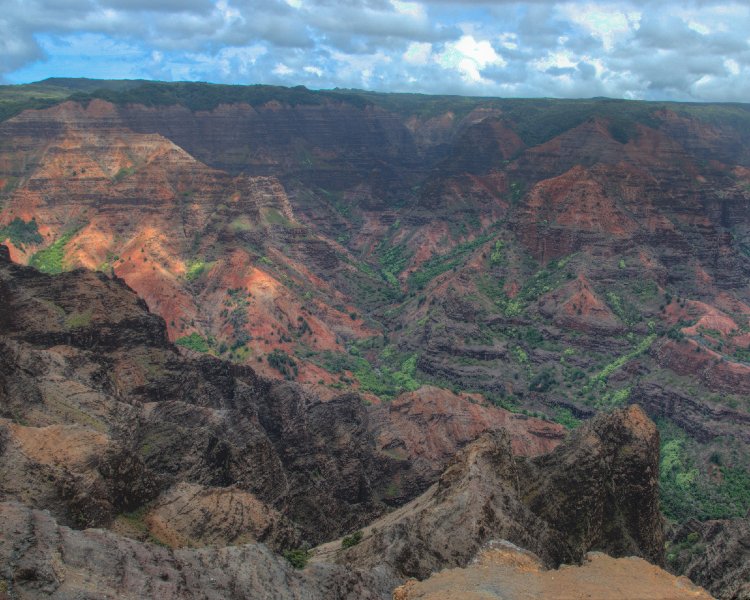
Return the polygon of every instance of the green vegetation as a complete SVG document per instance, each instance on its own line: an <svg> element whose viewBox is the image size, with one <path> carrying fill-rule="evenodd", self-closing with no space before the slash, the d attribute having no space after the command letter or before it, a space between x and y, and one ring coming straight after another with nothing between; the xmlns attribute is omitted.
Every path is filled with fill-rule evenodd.
<svg viewBox="0 0 750 600"><path fill-rule="evenodd" d="M281 373L285 378L290 380L295 378L298 374L298 368L296 363L293 358L289 356L286 352L280 349L276 348L267 356L267 361L269 365Z"/></svg>
<svg viewBox="0 0 750 600"><path fill-rule="evenodd" d="M517 182L511 182L510 186L511 198L511 202L513 205L517 205L523 197L524 193L524 189L521 183Z"/></svg>
<svg viewBox="0 0 750 600"><path fill-rule="evenodd" d="M117 173L114 175L113 180L116 183L134 174L136 171L135 167L124 167L119 169Z"/></svg>
<svg viewBox="0 0 750 600"><path fill-rule="evenodd" d="M523 365L528 364L529 360L527 352L519 346L514 346L511 350L512 354L516 359L518 363Z"/></svg>
<svg viewBox="0 0 750 600"><path fill-rule="evenodd" d="M82 227L82 225L70 229L48 247L39 251L33 255L29 263L33 267L37 268L39 271L50 274L58 274L62 272L67 268L64 262L64 257L66 246Z"/></svg>
<svg viewBox="0 0 750 600"><path fill-rule="evenodd" d="M185 347L198 352L207 353L210 349L210 344L208 340L197 333L194 332L189 335L180 338L175 341L175 344Z"/></svg>
<svg viewBox="0 0 750 600"><path fill-rule="evenodd" d="M28 223L18 218L14 218L9 224L0 229L0 242L9 239L16 247L23 247L26 245L34 245L41 244L43 240L42 236L38 233L38 227L36 221L32 218Z"/></svg>
<svg viewBox="0 0 750 600"><path fill-rule="evenodd" d="M495 280L490 276L481 276L477 281L477 286L480 292L493 302L493 303L505 316L510 318L518 316L522 314L524 310L524 304L520 299L516 298L510 299L504 290L504 279Z"/></svg>
<svg viewBox="0 0 750 600"><path fill-rule="evenodd" d="M544 393L546 392L557 383L553 371L549 369L545 369L534 376L529 384L529 390L535 392Z"/></svg>
<svg viewBox="0 0 750 600"><path fill-rule="evenodd" d="M358 382L362 391L372 393L385 400L391 399L403 392L417 390L421 385L416 376L418 355L413 353L409 355L396 352L392 346L385 345L376 357L369 359L362 355L366 345L374 345L378 343L372 339L363 341L350 347L349 354L336 353L328 351L309 356L310 360L325 369L330 373L342 376L348 370Z"/></svg>
<svg viewBox="0 0 750 600"><path fill-rule="evenodd" d="M140 84L135 80L99 80L80 78L50 78L40 82L21 85L6 85L0 86L0 121L5 120L27 109L43 109L63 101L75 93L82 93L91 92L98 89L108 88L113 90L122 89Z"/></svg>
<svg viewBox="0 0 750 600"><path fill-rule="evenodd" d="M545 268L539 270L527 279L518 295L518 299L528 303L534 301L558 287L565 277L565 275L562 271L569 259L563 259L557 262L552 262Z"/></svg>
<svg viewBox="0 0 750 600"><path fill-rule="evenodd" d="M652 300L658 297L659 291L658 285L655 281L648 279L638 279L631 283L631 288L634 294L642 301ZM667 299L670 298L669 293L667 293Z"/></svg>
<svg viewBox="0 0 750 600"><path fill-rule="evenodd" d="M353 533L353 534L346 536L342 539L342 548L347 549L352 547L360 543L363 538L363 533L361 530Z"/></svg>
<svg viewBox="0 0 750 600"><path fill-rule="evenodd" d="M384 241L377 246L377 252L383 276L389 284L395 287L399 287L397 275L402 272L411 256L406 246L402 244L390 246Z"/></svg>
<svg viewBox="0 0 750 600"><path fill-rule="evenodd" d="M123 513L119 514L116 519L120 527L137 535L140 539L144 539L153 544L167 547L169 545L157 537L150 531L146 522L146 517L149 511L149 506L145 505L131 512Z"/></svg>
<svg viewBox="0 0 750 600"><path fill-rule="evenodd" d="M133 104L142 104L146 106L158 106L183 105L193 111L213 110L221 104L245 103L256 107L274 101L293 106L302 105L320 105L332 100L345 101L350 104L363 108L371 103L361 95L342 90L334 92L330 91L317 92L309 90L303 86L289 88L265 85L231 85L179 82L175 83L153 82L146 82L123 90L101 89L82 94L74 94L71 99L85 102L94 98L104 99L118 105Z"/></svg>
<svg viewBox="0 0 750 600"><path fill-rule="evenodd" d="M438 256L434 256L423 263L417 271L411 274L409 278L409 283L411 287L421 290L433 279L446 272L461 265L464 261L467 255L491 239L490 235L484 235L476 238L475 240L457 245L450 251L446 254Z"/></svg>
<svg viewBox="0 0 750 600"><path fill-rule="evenodd" d="M495 244L490 255L490 264L493 266L497 266L505 264L506 258L504 252L504 243L500 240L496 240Z"/></svg>
<svg viewBox="0 0 750 600"><path fill-rule="evenodd" d="M299 548L284 551L283 554L284 558L296 569L303 569L307 564L310 558L310 554L309 550Z"/></svg>
<svg viewBox="0 0 750 600"><path fill-rule="evenodd" d="M708 519L720 519L744 516L750 508L750 475L745 468L738 466L719 466L720 477L718 481L710 477L698 467L688 448L689 441L686 435L674 425L662 422L659 423L662 443L661 448L660 479L661 507L666 516L677 521L683 521L689 518Z"/></svg>
<svg viewBox="0 0 750 600"><path fill-rule="evenodd" d="M619 319L629 327L633 327L641 318L640 313L635 305L627 301L617 294L609 290L606 295L607 301L610 307Z"/></svg>
<svg viewBox="0 0 750 600"><path fill-rule="evenodd" d="M691 532L681 541L673 544L667 543L666 550L667 550L666 559L669 563L673 564L679 561L681 556L686 552L691 555L702 554L705 550L705 544L699 543L700 535L696 532Z"/></svg>
<svg viewBox="0 0 750 600"><path fill-rule="evenodd" d="M385 366L375 367L366 359L362 357L355 357L353 373L363 391L370 392L384 399L390 399L405 391L413 391L419 388L420 384L415 378L417 355L415 354L403 361L399 368L395 369Z"/></svg>
<svg viewBox="0 0 750 600"><path fill-rule="evenodd" d="M90 309L83 312L74 312L67 316L65 320L65 325L66 329L76 329L89 326L92 318L92 310Z"/></svg>
<svg viewBox="0 0 750 600"><path fill-rule="evenodd" d="M194 281L201 277L201 275L212 267L215 264L211 262L206 262L200 259L196 259L188 262L185 277L189 281Z"/></svg>
<svg viewBox="0 0 750 600"><path fill-rule="evenodd" d="M262 209L262 214L265 220L268 224L281 226L284 227L288 227L292 226L292 222L280 212L276 209L272 207L267 207Z"/></svg>
<svg viewBox="0 0 750 600"><path fill-rule="evenodd" d="M609 376L630 361L647 351L657 338L658 334L652 333L646 337L631 351L626 354L619 357L607 365L596 375L592 377L588 385L589 388L599 385L605 384Z"/></svg>
<svg viewBox="0 0 750 600"><path fill-rule="evenodd" d="M563 407L557 407L554 412L554 420L568 429L575 429L581 424L581 420L574 416L570 409Z"/></svg>
<svg viewBox="0 0 750 600"><path fill-rule="evenodd" d="M627 402L630 397L632 389L631 387L625 387L620 389L611 391L605 393L597 400L596 405L600 408L608 408L622 406Z"/></svg>
<svg viewBox="0 0 750 600"><path fill-rule="evenodd" d="M129 530L142 534L148 534L148 528L145 522L145 518L148 508L144 506L134 511L126 513L122 513L117 516L117 520Z"/></svg>
<svg viewBox="0 0 750 600"><path fill-rule="evenodd" d="M223 323L228 325L232 328L233 336L233 340L228 348L226 343L221 343L219 353L222 354L229 350L232 352L230 358L240 359L246 357L246 344L252 339L246 328L248 321L249 293L243 288L239 288L233 289L231 288L226 291L227 296L223 303L224 307L220 314L223 319Z"/></svg>

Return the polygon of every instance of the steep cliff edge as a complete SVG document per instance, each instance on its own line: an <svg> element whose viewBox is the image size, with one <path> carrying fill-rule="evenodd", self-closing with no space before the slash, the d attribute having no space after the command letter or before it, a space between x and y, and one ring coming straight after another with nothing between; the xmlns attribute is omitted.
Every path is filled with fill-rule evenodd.
<svg viewBox="0 0 750 600"><path fill-rule="evenodd" d="M701 522L694 520L689 521L672 534L668 551L668 560L671 571L686 574L695 582L703 586L721 600L750 600L750 514L743 518Z"/></svg>
<svg viewBox="0 0 750 600"><path fill-rule="evenodd" d="M424 578L444 567L466 566L487 542L501 538L536 553L547 566L579 562L589 550L600 550L615 556L641 556L659 565L664 561L662 518L658 509L658 431L639 408L632 407L593 419L551 453L535 458L514 458L509 438L505 431L488 433L458 454L434 486L418 498L367 526L358 545L344 551L340 541L327 544L315 549L315 561L333 561L362 568L387 567L395 576Z"/></svg>
<svg viewBox="0 0 750 600"><path fill-rule="evenodd" d="M268 538L283 547L299 542L298 526L315 540L360 524L382 511L372 488L375 481L404 466L376 454L364 404L354 395L345 395L324 403L293 385L261 379L251 370L206 357L184 358L167 340L163 319L148 312L143 302L119 279L80 270L53 277L6 261L0 263L0 297L3 307L0 328L0 400L3 460L0 469L4 497L21 499L32 506L49 509L65 523L78 526L110 525L183 481L207 490L237 485L248 497L233 499L249 515L231 535ZM208 526L227 517L218 513L206 521ZM207 503L221 513L221 502Z"/></svg>
<svg viewBox="0 0 750 600"><path fill-rule="evenodd" d="M171 550L98 530L74 531L56 524L48 513L31 510L15 502L0 503L0 528L5 534L0 545L0 575L7 598L74 598L85 592L94 596L186 598L264 598L389 599L407 575L426 579L437 570L468 565L476 555L482 565L500 540L508 540L541 553L532 570L543 574L543 565L585 561L580 572L590 590L616 576L619 588L606 597L623 600L648 583L655 600L681 597L658 592L684 591L683 597L709 598L684 580L677 580L645 561L585 555L594 547L618 555L640 554L658 562L662 557L661 517L647 509L658 502L653 472L656 430L639 409L635 407L596 419L574 439L560 446L547 460L514 458L507 432L491 432L462 451L430 491L364 529L361 541L348 549L339 541L314 549L312 563L298 572L261 544ZM450 578L452 571L444 571L423 583L396 590L394 598L418 598L420 591ZM471 566L450 593L467 594L484 580ZM501 577L503 594L512 592L520 583L494 564L492 578ZM554 598L559 590L549 583L532 598ZM528 491L544 488L549 501L543 505ZM576 488L561 489L558 482L563 475L576 482ZM568 567L561 573L575 584L578 568ZM634 507L647 506L643 515L631 521ZM589 461L572 462L570 458L593 452ZM570 496L593 498L577 506ZM584 537L576 524L589 523ZM522 557L529 555L516 547L512 554Z"/></svg>

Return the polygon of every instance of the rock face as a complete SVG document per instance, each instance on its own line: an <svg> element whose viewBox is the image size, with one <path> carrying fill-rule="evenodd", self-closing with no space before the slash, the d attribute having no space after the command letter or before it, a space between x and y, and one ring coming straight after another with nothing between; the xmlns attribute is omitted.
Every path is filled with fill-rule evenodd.
<svg viewBox="0 0 750 600"><path fill-rule="evenodd" d="M640 410L634 407L596 419L546 458L514 458L506 431L492 431L461 451L435 485L423 495L365 528L361 542L345 551L340 541L315 548L313 563L300 573L256 542L238 546L170 550L96 529L79 532L58 526L48 513L32 510L14 502L0 503L0 531L5 532L0 548L0 573L10 597L78 597L85 590L94 596L189 598L327 598L331 599L390 598L392 589L408 576L427 578L436 570L467 565L489 541L505 539L540 553L534 569L584 560L589 549L601 549L616 556L638 554L658 563L662 558L661 516L650 509L658 503L653 473L656 431ZM208 521L187 524L180 514L186 509L199 511L207 503L231 502L248 510L258 503L229 490L220 493L235 498L221 501L212 493L183 483L159 500L148 516L173 535L200 537L186 527L206 525ZM581 571L588 577L603 564L632 589L653 581L703 597L685 582L677 582L644 561L626 563L591 557ZM410 597L424 588L409 585L394 597ZM570 457L593 453L587 462L576 464ZM574 489L559 486L563 476L577 483ZM576 506L571 493L593 499ZM549 500L543 507L535 494L543 489ZM562 516L572 504L575 521ZM632 519L636 506L644 506L644 514ZM648 574L649 580L633 570L634 565ZM615 457L604 454L615 448L620 452ZM192 494L188 505L183 499Z"/></svg>
<svg viewBox="0 0 750 600"><path fill-rule="evenodd" d="M396 579L403 577L426 578L433 572L446 567L465 566L488 541L502 538L537 554L547 566L579 562L589 550L599 550L615 556L641 556L659 565L664 561L662 518L658 509L658 432L641 410L633 407L596 418L548 455L524 459L514 457L507 432L490 432L460 452L432 488L416 499L366 527L361 543L343 552L339 541L316 548L315 561L333 561L362 568L387 567Z"/></svg>
<svg viewBox="0 0 750 600"><path fill-rule="evenodd" d="M685 574L694 581L705 587L720 600L745 600L750 598L750 514L743 519L700 522L693 520L688 522L675 532L671 539L670 554L670 566L674 571Z"/></svg>
<svg viewBox="0 0 750 600"><path fill-rule="evenodd" d="M207 357L183 358L167 340L163 320L152 314L122 281L100 274L78 271L55 276L43 275L33 269L6 262L0 263L0 299L3 307L0 328L0 399L3 460L0 469L4 497L19 498L34 507L49 508L63 522L80 526L109 525L118 513L133 511L179 482L210 488L238 486L233 496L193 487L195 496L203 496L207 512L206 530L198 538L227 540L225 507L246 510L240 524L247 536L292 541L298 536L284 519L293 519L313 541L358 526L381 511L373 485L405 466L377 453L364 404L356 395L345 395L325 403L290 384L268 382L250 370ZM195 532L181 532L164 506L192 492L179 486L160 499L151 520L187 539L196 538ZM286 517L268 520L277 511Z"/></svg>
<svg viewBox="0 0 750 600"><path fill-rule="evenodd" d="M58 525L46 512L31 510L17 503L0 503L0 577L2 598L58 598L68 600L79 598L120 598L124 599L163 598L167 600L267 598L271 600L338 600L350 599L383 600L384 596L371 591L380 587L376 575L355 573L334 565L320 566L302 573L295 571L285 560L258 543L239 546L173 550L160 546L139 542L102 530L75 531Z"/></svg>

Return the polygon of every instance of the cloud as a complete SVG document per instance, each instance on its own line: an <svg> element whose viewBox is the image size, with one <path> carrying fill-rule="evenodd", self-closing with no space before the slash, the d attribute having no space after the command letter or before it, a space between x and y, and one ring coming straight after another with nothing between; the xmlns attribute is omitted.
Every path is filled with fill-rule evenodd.
<svg viewBox="0 0 750 600"><path fill-rule="evenodd" d="M410 65L421 66L427 65L432 55L432 44L425 42L411 42L402 56L402 60Z"/></svg>
<svg viewBox="0 0 750 600"><path fill-rule="evenodd" d="M5 0L0 18L0 78L16 83L53 76L136 77L168 79L194 79L235 83L268 83L317 87L365 87L379 90L517 96L606 96L649 99L746 100L750 78L750 7L745 2L712 0L566 0L464 0Z"/></svg>
<svg viewBox="0 0 750 600"><path fill-rule="evenodd" d="M435 57L436 62L445 69L452 69L458 72L465 81L479 83L483 81L481 72L489 66L502 67L507 63L495 50L489 41L476 39L471 35L464 35L455 42L446 43L443 51Z"/></svg>

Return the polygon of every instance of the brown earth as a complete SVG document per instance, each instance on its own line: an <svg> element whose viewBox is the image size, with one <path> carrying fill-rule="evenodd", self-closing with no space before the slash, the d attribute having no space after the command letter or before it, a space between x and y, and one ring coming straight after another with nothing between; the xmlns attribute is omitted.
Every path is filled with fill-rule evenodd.
<svg viewBox="0 0 750 600"><path fill-rule="evenodd" d="M639 558L632 557L615 559L601 553L588 553L581 566L562 566L556 570L547 570L538 558L517 548L498 546L482 552L472 564L466 568L444 570L421 582L411 581L394 591L393 600L451 600L457 598L468 600L552 600L585 600L593 598L601 600L685 600L692 598L699 600L711 600L711 596L701 588L695 587L686 577L675 577Z"/></svg>

